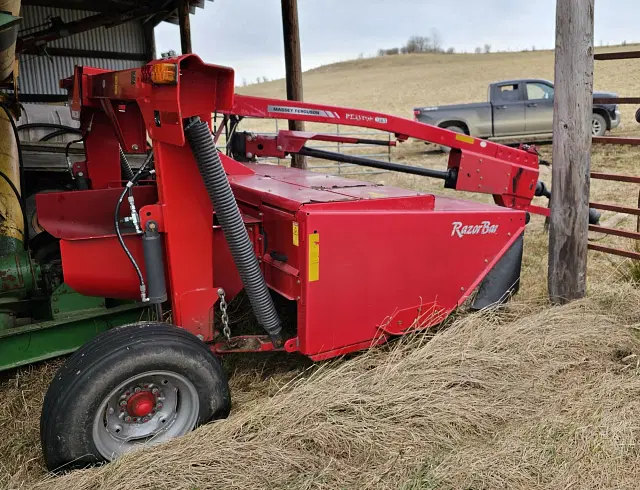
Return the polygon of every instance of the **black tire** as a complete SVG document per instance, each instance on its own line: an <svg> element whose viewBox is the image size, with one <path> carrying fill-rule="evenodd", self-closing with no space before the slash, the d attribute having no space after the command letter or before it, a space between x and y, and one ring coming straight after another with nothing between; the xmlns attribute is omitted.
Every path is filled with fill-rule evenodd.
<svg viewBox="0 0 640 490"><path fill-rule="evenodd" d="M593 113L592 118L592 136L597 137L601 137L605 135L607 130L607 123L606 119L602 115L597 113Z"/></svg>
<svg viewBox="0 0 640 490"><path fill-rule="evenodd" d="M461 134L466 134L466 132L462 127L455 125L449 125L451 126L446 126L442 128L453 132ZM451 149L451 148L446 146L440 145L441 151L446 154L450 153Z"/></svg>
<svg viewBox="0 0 640 490"><path fill-rule="evenodd" d="M172 373L177 377L188 380L193 388L189 396L194 396L193 415L194 424L186 432L213 419L226 418L230 412L231 402L227 377L220 362L203 342L187 331L169 324L157 323L141 323L112 329L98 336L75 352L59 370L49 387L44 400L40 424L41 444L46 465L50 472L84 467L113 459L100 453L94 439L94 424L103 418L97 416L101 406L118 386L137 375L143 376L150 372ZM177 415L183 405L178 401L175 410Z"/></svg>

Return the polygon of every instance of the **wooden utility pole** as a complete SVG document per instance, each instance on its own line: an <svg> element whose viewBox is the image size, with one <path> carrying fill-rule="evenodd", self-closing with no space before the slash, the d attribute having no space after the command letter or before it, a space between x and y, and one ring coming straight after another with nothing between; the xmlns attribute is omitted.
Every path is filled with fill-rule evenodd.
<svg viewBox="0 0 640 490"><path fill-rule="evenodd" d="M181 48L182 54L188 54L192 53L191 35L190 28L190 20L189 15L190 9L189 0L178 0L178 15L180 32Z"/></svg>
<svg viewBox="0 0 640 490"><path fill-rule="evenodd" d="M143 28L145 44L145 51L146 61L148 62L156 59L156 51L155 38L154 27L156 26L149 22L143 23Z"/></svg>
<svg viewBox="0 0 640 490"><path fill-rule="evenodd" d="M553 152L551 210L549 234L549 269L548 282L550 299L555 303L563 303L583 297L586 292L589 198L590 184L591 128L592 124L593 86L594 0L557 0L556 15L555 86L553 134Z"/></svg>
<svg viewBox="0 0 640 490"><path fill-rule="evenodd" d="M281 0L285 59L287 99L290 100L303 101L303 96L301 57L299 27L297 8L297 0ZM298 168L306 168L306 158L299 155L292 155L292 166ZM301 121L293 121L289 120L289 130L304 131L304 123Z"/></svg>

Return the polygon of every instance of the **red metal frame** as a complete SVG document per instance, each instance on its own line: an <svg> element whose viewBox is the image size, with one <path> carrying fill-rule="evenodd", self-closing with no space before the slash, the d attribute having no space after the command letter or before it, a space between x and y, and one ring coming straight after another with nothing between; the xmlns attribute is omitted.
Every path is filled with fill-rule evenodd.
<svg viewBox="0 0 640 490"><path fill-rule="evenodd" d="M590 203L590 207L593 208L623 214L627 214L637 216L637 231L635 232L607 227L598 225L589 225L589 231L626 238L633 240L640 240L640 193L638 196L638 208L604 203ZM640 260L640 253L637 251L631 251L589 243L588 248L595 251L606 253L636 260ZM593 179L637 184L640 183L640 177L616 174L593 172L589 175Z"/></svg>
<svg viewBox="0 0 640 490"><path fill-rule="evenodd" d="M534 147L526 149L509 147L492 142L453 132L409 119L370 111L309 103L236 95L231 110L219 112L245 117L285 119L334 124L374 129L393 133L400 142L412 138L450 147L449 168L458 168L457 190L493 194L496 203L502 206L545 214L549 212L543 208L531 207L538 175L538 156ZM271 139L269 156L282 156L288 152L297 152L308 139L317 139L317 134L288 131L279 131L275 141L275 148Z"/></svg>
<svg viewBox="0 0 640 490"><path fill-rule="evenodd" d="M531 206L538 175L538 158L534 148L514 149L402 118L369 111L233 95L233 70L203 63L197 56L188 55L154 62L141 69L113 72L77 67L74 78L65 82L72 96L72 110L88 131L86 168L91 185L90 190L37 196L38 213L45 228L61 239L65 279L82 293L135 299L138 293L136 276L118 244L107 216L122 188L119 171L118 144L142 153L145 149L145 131L153 142L156 182L135 189L143 224L154 219L163 235L173 322L210 341L214 339L213 316L217 287L224 287L229 300L243 288L184 135L183 120L197 115L208 122L213 111L242 116L291 119L364 127L393 133L400 142L410 137L452 147L448 167L457 170L456 189L491 194L498 206L441 197L278 166L245 164L220 155L269 288L297 304L297 334L286 341L284 351L297 351L318 361L385 342L390 337L440 323L473 292L524 231L527 211L548 214L548 209ZM355 138L281 130L276 137L257 136L249 145L253 153L279 156L298 151L309 140L348 142ZM273 345L263 336L246 336L211 345L217 353L273 350ZM150 79L150 68L159 63L176 63L179 75L174 85L154 85ZM143 264L139 237L132 234L125 237L138 263ZM84 205L79 221L73 209Z"/></svg>

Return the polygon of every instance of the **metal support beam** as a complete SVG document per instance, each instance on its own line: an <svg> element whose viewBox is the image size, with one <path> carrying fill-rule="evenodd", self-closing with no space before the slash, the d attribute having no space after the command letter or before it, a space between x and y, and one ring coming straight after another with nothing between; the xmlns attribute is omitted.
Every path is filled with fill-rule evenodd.
<svg viewBox="0 0 640 490"><path fill-rule="evenodd" d="M192 53L190 22L189 13L190 13L188 0L178 0L178 13L180 32L181 48L182 54L188 54Z"/></svg>
<svg viewBox="0 0 640 490"><path fill-rule="evenodd" d="M101 13L86 17L82 19L65 23L52 24L52 26L46 29L28 34L18 39L16 50L17 53L22 53L34 48L41 46L53 41L76 34L105 26L120 24L145 17L154 13L157 9L147 5L129 11L110 15Z"/></svg>
<svg viewBox="0 0 640 490"><path fill-rule="evenodd" d="M172 10L176 9L173 0L167 0L162 6L162 8L157 12L144 19L145 24L149 24L154 27L155 27L161 22L167 19L172 14Z"/></svg>
<svg viewBox="0 0 640 490"><path fill-rule="evenodd" d="M281 0L285 59L287 99L290 100L303 101L302 69L301 64L301 55L297 6L297 0ZM292 155L292 166L298 168L307 168L306 158L301 155ZM301 121L293 121L289 120L289 129L295 131L304 131L304 123Z"/></svg>
<svg viewBox="0 0 640 490"><path fill-rule="evenodd" d="M557 0L556 18L555 85L553 135L553 156L551 206L549 244L549 267L548 282L550 299L555 303L563 303L583 297L586 293L590 179L591 129L593 81L594 0Z"/></svg>
<svg viewBox="0 0 640 490"><path fill-rule="evenodd" d="M43 49L34 46L23 52L26 54L55 56L68 57L77 57L92 58L142 61L146 60L145 54L116 52L84 49L62 48L47 47Z"/></svg>

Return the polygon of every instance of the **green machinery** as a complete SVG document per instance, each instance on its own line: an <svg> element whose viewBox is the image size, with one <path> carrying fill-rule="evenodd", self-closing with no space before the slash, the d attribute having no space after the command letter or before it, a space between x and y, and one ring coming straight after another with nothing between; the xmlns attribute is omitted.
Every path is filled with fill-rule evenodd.
<svg viewBox="0 0 640 490"><path fill-rule="evenodd" d="M0 371L72 352L99 333L113 326L139 321L146 311L137 304L79 295L65 284L56 241L45 233L35 233L31 220L38 221L35 215L28 217L26 201L23 196L32 193L30 187L43 188L38 176L32 177L26 182L15 119L20 110L18 104L10 105L0 94L0 207ZM0 0L0 88L15 90L15 40L20 19L17 15L20 7L20 0Z"/></svg>
<svg viewBox="0 0 640 490"><path fill-rule="evenodd" d="M56 241L50 241L44 245L32 242L33 248L24 248L24 222L20 202L4 177L0 182L0 371L72 352L99 333L113 326L139 321L145 313L138 304L85 296L75 292L64 283ZM0 153L0 172L4 175L10 174L12 160L8 158L12 151ZM5 141L3 148L15 147L15 141ZM5 113L0 118L0 126L7 121ZM19 182L18 178L14 186L18 190Z"/></svg>

